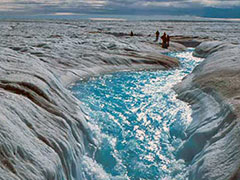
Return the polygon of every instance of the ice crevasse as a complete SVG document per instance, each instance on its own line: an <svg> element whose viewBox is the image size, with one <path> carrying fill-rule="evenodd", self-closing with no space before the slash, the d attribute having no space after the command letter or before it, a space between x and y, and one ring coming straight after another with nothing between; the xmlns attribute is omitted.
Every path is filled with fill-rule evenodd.
<svg viewBox="0 0 240 180"><path fill-rule="evenodd" d="M31 55L22 54L8 48L0 48L0 121L0 179L16 180L25 179L74 180L83 179L80 165L84 154L88 153L90 157L96 140L92 137L80 104L66 88L64 83L73 77L77 79L90 70L97 71L90 68L86 70L86 67L93 67L95 62L89 62L79 70L63 70L59 64L55 66L44 61L40 61ZM188 163L190 172L189 179L239 179L240 160L239 121L240 99L239 90L240 68L239 57L240 49L239 45L229 45L219 42L205 42L195 49L195 55L207 58L202 64L196 67L192 74L186 77L182 83L178 84L175 88L181 99L191 104L193 111L193 120L186 132L184 142L177 152L178 158L184 159ZM123 58L126 66L132 63ZM138 66L144 66L139 59ZM113 64L114 70L119 64ZM80 62L69 62L73 65ZM62 74L66 75L64 80ZM172 61L174 65L178 64ZM101 62L106 63L106 60ZM140 57L136 58L145 59Z"/></svg>
<svg viewBox="0 0 240 180"><path fill-rule="evenodd" d="M146 62L145 54L116 55L114 59L112 54L100 53L93 58L85 60L81 58L72 58L66 59L67 64L53 52L52 55L44 55L48 58L42 58L41 53L35 52L33 48L24 53L17 48L12 48L0 47L0 55L0 139L0 179L7 180L29 179L30 180L43 180L47 179L52 180L75 180L84 179L80 164L82 163L84 153L91 157L95 147L96 142L86 122L86 117L78 101L66 87L70 83L80 78L102 72L128 68L137 68L148 67L155 68L157 63L159 69L165 69L164 64L168 67L174 67L178 65L177 59L162 55L152 57Z"/></svg>

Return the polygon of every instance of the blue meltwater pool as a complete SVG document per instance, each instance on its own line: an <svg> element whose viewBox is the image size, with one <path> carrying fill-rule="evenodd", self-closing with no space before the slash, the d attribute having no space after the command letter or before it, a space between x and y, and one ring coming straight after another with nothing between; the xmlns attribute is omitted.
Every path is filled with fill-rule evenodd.
<svg viewBox="0 0 240 180"><path fill-rule="evenodd" d="M81 165L85 179L124 179L139 180L143 179L154 180L170 180L174 179L181 180L185 180L187 176L187 168L183 160L176 160L175 155L177 149L183 141L181 139L184 135L184 131L191 121L191 109L188 104L177 99L177 95L172 88L194 69L203 59L192 57L193 48L184 52L174 53L170 53L167 55L179 58L181 65L178 69L152 71L128 72L118 72L91 78L86 81L80 81L73 86L71 90L75 96L79 99L88 118L88 122L92 132L97 138L98 144L93 157L85 157Z"/></svg>

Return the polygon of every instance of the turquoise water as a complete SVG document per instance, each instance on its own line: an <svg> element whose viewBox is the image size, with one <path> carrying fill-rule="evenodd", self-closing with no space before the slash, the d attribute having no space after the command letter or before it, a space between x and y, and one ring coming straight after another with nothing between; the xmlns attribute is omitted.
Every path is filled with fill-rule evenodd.
<svg viewBox="0 0 240 180"><path fill-rule="evenodd" d="M186 179L187 173L187 168L182 160L176 160L175 155L177 149L182 142L181 138L184 137L184 131L191 120L191 110L189 105L177 99L176 94L172 88L177 83L181 81L183 77L190 73L196 65L200 63L202 59L192 57L192 48L187 51L178 53L170 53L167 55L179 58L181 64L181 68L163 71L119 72L91 78L87 81L80 81L74 85L71 89L73 93L80 101L83 104L84 110L88 118L88 122L98 140L98 147L92 159L98 166L101 171L110 179L130 179L134 180L147 179ZM95 172L92 165L88 170L84 170L86 179L99 179Z"/></svg>

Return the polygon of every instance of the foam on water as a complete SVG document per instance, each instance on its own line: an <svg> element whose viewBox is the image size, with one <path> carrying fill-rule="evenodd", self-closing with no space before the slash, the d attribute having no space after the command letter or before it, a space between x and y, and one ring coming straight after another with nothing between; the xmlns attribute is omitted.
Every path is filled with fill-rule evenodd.
<svg viewBox="0 0 240 180"><path fill-rule="evenodd" d="M175 152L182 142L181 138L185 136L184 131L191 120L191 110L189 105L177 99L176 94L172 88L177 83L181 81L183 77L190 73L196 65L203 60L192 56L192 48L187 51L179 53L169 53L170 56L179 57L181 64L181 68L164 71L118 72L97 77L93 77L86 81L81 81L75 84L71 89L74 94L81 102L84 106L84 111L88 117L88 122L92 129L92 133L97 137L98 145L93 157L85 157L82 164L78 165L82 168L85 179L182 179L186 179L187 175L187 168L183 160L176 160L175 156Z"/></svg>

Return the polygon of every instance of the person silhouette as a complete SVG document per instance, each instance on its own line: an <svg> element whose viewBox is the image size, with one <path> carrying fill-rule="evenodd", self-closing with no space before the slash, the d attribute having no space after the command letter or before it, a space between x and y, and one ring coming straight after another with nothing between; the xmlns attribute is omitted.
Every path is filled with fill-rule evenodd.
<svg viewBox="0 0 240 180"><path fill-rule="evenodd" d="M132 30L130 33L130 36L133 36L134 35Z"/></svg>
<svg viewBox="0 0 240 180"><path fill-rule="evenodd" d="M169 47L170 43L170 37L171 36L167 35L166 39L166 43L167 49Z"/></svg>
<svg viewBox="0 0 240 180"><path fill-rule="evenodd" d="M162 37L161 35L162 43L162 48L167 48L167 36L165 32L164 33Z"/></svg>
<svg viewBox="0 0 240 180"><path fill-rule="evenodd" d="M159 32L157 29L156 34L156 38L155 42L157 42L159 38L160 33Z"/></svg>

